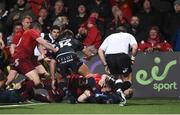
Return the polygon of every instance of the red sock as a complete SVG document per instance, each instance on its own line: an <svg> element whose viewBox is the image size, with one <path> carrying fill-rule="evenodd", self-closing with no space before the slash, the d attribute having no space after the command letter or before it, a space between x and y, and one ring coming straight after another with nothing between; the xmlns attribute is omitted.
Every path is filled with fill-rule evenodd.
<svg viewBox="0 0 180 115"><path fill-rule="evenodd" d="M22 87L23 89L23 90L21 94L22 98L26 100L28 99L28 100L32 98L34 95L34 90L33 89L35 86L34 82L31 80L29 80L25 82Z"/></svg>

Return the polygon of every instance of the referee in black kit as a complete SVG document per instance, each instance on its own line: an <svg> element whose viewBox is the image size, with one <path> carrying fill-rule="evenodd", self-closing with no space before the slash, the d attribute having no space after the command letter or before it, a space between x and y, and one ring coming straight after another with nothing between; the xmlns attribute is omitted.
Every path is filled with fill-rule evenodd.
<svg viewBox="0 0 180 115"><path fill-rule="evenodd" d="M127 102L125 97L123 93L126 89L130 88L132 83L132 70L131 66L134 62L138 47L137 42L134 36L128 33L127 32L126 28L124 26L120 26L116 29L116 33L114 33L108 36L101 45L98 51L99 56L105 68L105 72L109 74L114 76L116 81L115 82L114 86L114 90L121 96L122 100L120 103L121 106L125 105Z"/></svg>

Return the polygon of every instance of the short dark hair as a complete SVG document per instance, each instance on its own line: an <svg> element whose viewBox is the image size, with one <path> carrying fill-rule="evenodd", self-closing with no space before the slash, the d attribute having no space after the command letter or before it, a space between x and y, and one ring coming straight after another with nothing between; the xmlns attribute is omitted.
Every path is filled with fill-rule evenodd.
<svg viewBox="0 0 180 115"><path fill-rule="evenodd" d="M73 38L74 37L74 33L70 30L69 29L65 29L65 30L61 32L60 37L63 38Z"/></svg>
<svg viewBox="0 0 180 115"><path fill-rule="evenodd" d="M53 25L50 30L51 31L55 29L60 31L60 27L57 25Z"/></svg>
<svg viewBox="0 0 180 115"><path fill-rule="evenodd" d="M13 26L13 32L15 28L17 26L23 26L22 23L21 23L18 21L14 23Z"/></svg>
<svg viewBox="0 0 180 115"><path fill-rule="evenodd" d="M31 29L34 28L38 29L42 31L42 28L41 24L37 22L33 22L30 27Z"/></svg>
<svg viewBox="0 0 180 115"><path fill-rule="evenodd" d="M127 28L124 26L120 26L116 28L116 32L127 32Z"/></svg>

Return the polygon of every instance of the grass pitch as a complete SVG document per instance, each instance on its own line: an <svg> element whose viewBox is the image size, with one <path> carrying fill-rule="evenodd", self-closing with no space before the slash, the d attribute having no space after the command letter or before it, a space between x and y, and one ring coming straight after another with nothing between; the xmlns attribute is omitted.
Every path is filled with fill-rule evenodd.
<svg viewBox="0 0 180 115"><path fill-rule="evenodd" d="M178 99L130 99L132 100L128 100L128 105L122 107L117 104L76 104L56 103L37 103L27 104L9 105L0 104L0 114L180 114L180 100Z"/></svg>

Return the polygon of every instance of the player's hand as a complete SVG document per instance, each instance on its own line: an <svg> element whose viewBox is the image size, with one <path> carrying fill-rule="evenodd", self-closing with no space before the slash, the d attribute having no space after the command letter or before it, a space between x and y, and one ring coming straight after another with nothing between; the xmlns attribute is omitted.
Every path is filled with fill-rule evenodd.
<svg viewBox="0 0 180 115"><path fill-rule="evenodd" d="M102 88L105 84L106 83L104 77L103 79L102 77L98 83Z"/></svg>
<svg viewBox="0 0 180 115"><path fill-rule="evenodd" d="M13 16L13 20L18 20L20 16L20 14L18 12L17 14Z"/></svg>
<svg viewBox="0 0 180 115"><path fill-rule="evenodd" d="M44 61L50 62L51 60L51 59L47 57L43 59L45 60Z"/></svg>
<svg viewBox="0 0 180 115"><path fill-rule="evenodd" d="M43 60L46 56L42 54L43 55L38 56L38 59L37 60L39 61Z"/></svg>
<svg viewBox="0 0 180 115"><path fill-rule="evenodd" d="M105 68L105 72L108 74L110 74L110 71L108 66L106 64Z"/></svg>
<svg viewBox="0 0 180 115"><path fill-rule="evenodd" d="M53 90L54 89L55 90L56 89L55 84L55 80L52 80L51 86Z"/></svg>

